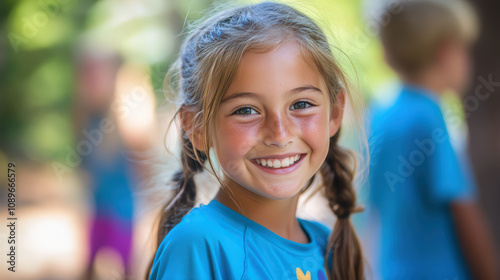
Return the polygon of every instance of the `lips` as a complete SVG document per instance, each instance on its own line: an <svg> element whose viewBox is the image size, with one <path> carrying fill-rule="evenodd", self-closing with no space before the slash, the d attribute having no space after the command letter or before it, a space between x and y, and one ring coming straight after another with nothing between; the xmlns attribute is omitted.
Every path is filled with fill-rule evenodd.
<svg viewBox="0 0 500 280"><path fill-rule="evenodd" d="M267 156L250 160L257 168L269 174L282 175L290 173L300 167L305 158L307 154L305 153L300 154L296 153L291 153L287 154Z"/></svg>

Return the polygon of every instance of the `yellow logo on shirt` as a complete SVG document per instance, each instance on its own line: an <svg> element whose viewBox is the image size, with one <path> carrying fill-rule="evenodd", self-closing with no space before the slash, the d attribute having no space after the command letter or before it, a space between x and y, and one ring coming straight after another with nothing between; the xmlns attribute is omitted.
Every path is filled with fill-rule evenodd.
<svg viewBox="0 0 500 280"><path fill-rule="evenodd" d="M311 280L311 274L308 270L305 276L303 272L298 266L296 269L297 280Z"/></svg>

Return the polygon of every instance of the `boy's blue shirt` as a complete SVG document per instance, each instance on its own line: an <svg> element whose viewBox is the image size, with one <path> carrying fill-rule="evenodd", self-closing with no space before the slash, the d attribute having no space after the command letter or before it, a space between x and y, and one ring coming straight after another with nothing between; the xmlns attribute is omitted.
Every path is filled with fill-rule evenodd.
<svg viewBox="0 0 500 280"><path fill-rule="evenodd" d="M414 86L404 85L399 95L391 106L373 109L370 123L369 142L371 160L369 174L369 211L377 217L380 224L380 252L377 266L382 279L468 279L469 275L459 245L450 210L450 201L469 200L476 198L475 187L472 175L467 168L467 159L460 156L453 149L437 97L433 93Z"/></svg>
<svg viewBox="0 0 500 280"><path fill-rule="evenodd" d="M299 222L310 238L310 243L306 244L298 243L279 236L263 226L251 220L213 199L208 205L201 205L191 210L170 232L161 243L154 259L150 280L161 279L195 279L199 280L245 279L327 280L324 268L324 255L326 251L327 240L330 230L320 223L297 218Z"/></svg>

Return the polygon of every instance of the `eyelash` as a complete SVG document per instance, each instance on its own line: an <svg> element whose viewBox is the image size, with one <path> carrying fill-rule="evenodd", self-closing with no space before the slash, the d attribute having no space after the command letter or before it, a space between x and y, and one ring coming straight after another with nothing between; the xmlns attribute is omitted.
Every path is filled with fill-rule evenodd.
<svg viewBox="0 0 500 280"><path fill-rule="evenodd" d="M231 115L240 115L247 116L252 114L238 114L237 112L243 109L250 109L256 111L256 110L251 107L247 106L243 106L235 110ZM297 102L293 103L291 107L299 103L304 103L308 105L304 108L294 109L297 110L303 110L312 107L316 106L309 102L305 101L299 101Z"/></svg>

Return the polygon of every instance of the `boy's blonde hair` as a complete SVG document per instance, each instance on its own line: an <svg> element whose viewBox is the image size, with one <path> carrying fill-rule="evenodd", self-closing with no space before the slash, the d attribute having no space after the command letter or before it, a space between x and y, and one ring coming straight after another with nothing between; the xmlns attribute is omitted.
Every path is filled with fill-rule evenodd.
<svg viewBox="0 0 500 280"><path fill-rule="evenodd" d="M390 17L390 20L380 26L380 36L388 62L394 70L405 75L414 75L420 72L428 66L433 60L437 50L442 43L448 40L456 40L464 43L468 45L472 43L476 40L478 33L478 22L477 17L471 6L466 2L462 0L410 0L399 3L398 13L390 14L388 9L385 15Z"/></svg>

